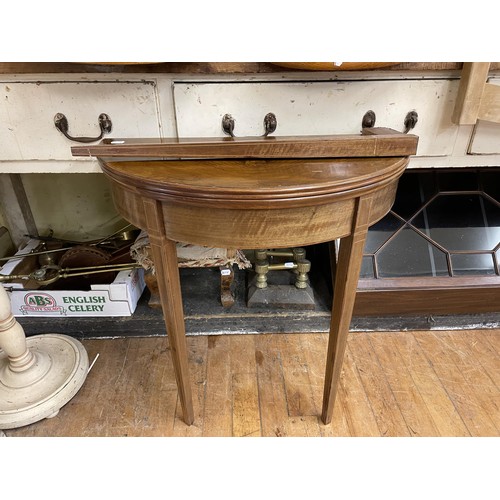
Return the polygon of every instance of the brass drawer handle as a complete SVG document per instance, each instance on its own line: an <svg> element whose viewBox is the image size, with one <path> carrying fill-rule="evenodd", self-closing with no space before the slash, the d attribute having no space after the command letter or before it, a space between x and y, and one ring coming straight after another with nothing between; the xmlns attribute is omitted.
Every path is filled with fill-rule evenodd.
<svg viewBox="0 0 500 500"><path fill-rule="evenodd" d="M261 137L265 137L272 133L276 130L277 126L277 121L276 116L272 113L268 113L264 118L264 133ZM229 114L225 114L222 119L222 128L224 132L232 137L235 137L234 132L235 121L233 117Z"/></svg>
<svg viewBox="0 0 500 500"><path fill-rule="evenodd" d="M103 113L99 115L98 120L99 125L101 132L98 137L72 137L68 132L69 127L67 119L65 115L61 113L57 113L54 118L54 123L56 128L66 137L71 140L76 142L87 143L95 142L99 140L103 137L105 133L110 133L112 128L112 123L110 118L107 114Z"/></svg>

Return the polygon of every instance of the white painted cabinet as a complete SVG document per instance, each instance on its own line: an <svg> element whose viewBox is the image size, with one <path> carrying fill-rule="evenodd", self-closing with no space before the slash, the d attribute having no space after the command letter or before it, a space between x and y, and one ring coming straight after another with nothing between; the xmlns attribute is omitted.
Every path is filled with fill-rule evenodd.
<svg viewBox="0 0 500 500"><path fill-rule="evenodd" d="M158 112L158 99L155 81L22 81L16 82L0 81L0 161L79 161L72 157L70 148L77 143L66 138L54 125L54 118L57 113L63 113L68 121L68 131L71 136L97 137L100 132L98 118L101 113L107 114L113 123L110 136L139 137L160 137L161 127Z"/></svg>
<svg viewBox="0 0 500 500"><path fill-rule="evenodd" d="M239 136L257 136L263 133L263 118L269 112L275 113L278 124L275 135L356 134L360 132L363 115L371 109L376 114L376 125L403 131L405 118L409 111L418 112L418 122L411 132L419 135L418 156L442 156L452 154L459 127L450 121L458 89L458 80L435 79L431 80L405 80L330 81L316 82L174 83L174 99L178 133L180 137L224 136L221 125L222 117L228 112L235 120L234 135Z"/></svg>
<svg viewBox="0 0 500 500"><path fill-rule="evenodd" d="M274 135L359 134L364 114L370 110L375 112L377 125L403 131L405 118L409 111L417 111L418 120L412 132L420 136L417 154L410 163L410 167L456 167L500 164L500 126L482 121L475 127L454 125L451 120L459 85L459 74L436 77L408 77L371 73L366 77L350 77L339 81L305 71L301 80L289 77L239 75L223 82L219 77L163 74L147 75L114 74L110 75L37 75L32 77L0 76L0 173L90 173L101 171L92 158L72 157L70 148L77 143L66 138L54 127L54 115L61 112L68 118L69 132L72 136L95 136L99 135L98 116L105 112L112 120L112 131L105 137L170 137L223 136L222 117L230 113L235 121L235 136L257 136L263 134L263 118L269 111L276 115L278 125ZM498 77L489 81L500 82Z"/></svg>
<svg viewBox="0 0 500 500"><path fill-rule="evenodd" d="M476 155L481 155L500 154L500 124L478 120L474 130L472 141L469 150L469 154Z"/></svg>
<svg viewBox="0 0 500 500"><path fill-rule="evenodd" d="M95 136L99 135L98 116L105 112L112 120L112 131L105 137L126 138L192 137L223 136L222 117L230 113L235 121L234 135L239 136L258 136L264 133L263 118L269 111L276 115L278 125L273 135L359 134L364 114L371 109L376 115L376 125L403 131L405 116L412 111L417 111L418 121L411 132L419 136L418 154L410 159L410 168L500 166L500 125L480 123L476 126L454 125L451 120L458 91L460 74L418 75L396 74L384 71L337 75L314 72L248 75L117 74L52 74L0 76L0 174L23 174L25 187L35 214L34 221L43 231L57 210L82 210L81 195L71 206L71 199L65 198L64 209L53 205L54 197L49 202L42 192L37 198L35 184L43 184L38 175L28 179L33 174L101 173L96 159L71 156L71 146L78 144L66 138L53 124L56 113L63 113L68 119L69 133L73 136ZM68 186L72 176L60 177L57 184L65 193L82 192L83 185ZM113 220L117 215L108 202L100 220ZM60 226L52 228L60 234L75 230L62 220ZM95 190L95 196L107 196L105 186ZM14 212L5 201L0 200L4 212ZM500 84L500 76L495 73L489 81ZM23 225L13 216L13 224ZM43 186L53 185L44 179Z"/></svg>

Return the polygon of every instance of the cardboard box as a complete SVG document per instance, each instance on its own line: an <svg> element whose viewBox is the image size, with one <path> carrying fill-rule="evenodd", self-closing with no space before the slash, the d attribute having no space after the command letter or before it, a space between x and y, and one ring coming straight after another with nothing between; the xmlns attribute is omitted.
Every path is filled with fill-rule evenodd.
<svg viewBox="0 0 500 500"><path fill-rule="evenodd" d="M42 290L28 290L23 287L23 283L2 283L4 287L9 293L11 302L12 314L17 317L29 316L36 317L93 317L130 316L134 313L139 299L145 289L144 272L142 268L124 271L120 271L112 283L91 285L91 290L87 291ZM7 275L13 274L14 269L19 263L20 259L10 259L0 270L0 274ZM29 252L40 243L36 240L30 240L27 246L17 253L22 254Z"/></svg>

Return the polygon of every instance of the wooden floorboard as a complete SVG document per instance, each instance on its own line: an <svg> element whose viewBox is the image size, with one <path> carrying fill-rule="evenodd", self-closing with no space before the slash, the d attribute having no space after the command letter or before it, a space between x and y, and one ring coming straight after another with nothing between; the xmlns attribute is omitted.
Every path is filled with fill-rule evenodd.
<svg viewBox="0 0 500 500"><path fill-rule="evenodd" d="M350 346L362 384L372 407L376 421L382 436L409 436L410 432L402 414L401 410L394 395L393 390L386 376L386 371L391 370L394 365L392 363L386 367L382 365L378 357L371 344L369 335L365 333L350 336Z"/></svg>
<svg viewBox="0 0 500 500"><path fill-rule="evenodd" d="M230 358L230 368L232 387L232 436L239 437L252 437L261 435L261 425L257 371L255 352L255 340L253 335L244 335L242 336L228 336L229 340Z"/></svg>
<svg viewBox="0 0 500 500"><path fill-rule="evenodd" d="M478 330L377 332L350 332L332 423L326 426L320 422L327 340L327 334L317 333L199 336L189 336L187 340L195 419L194 425L186 426L182 420L168 338L160 337L82 340L93 366L78 394L54 417L17 429L4 430L7 437L38 436L157 436L195 437L290 436L310 437L387 436L399 437L416 436L500 436L500 329Z"/></svg>
<svg viewBox="0 0 500 500"><path fill-rule="evenodd" d="M383 369L384 375L409 431L411 436L438 436L439 432L423 398L418 388L413 381L411 373L405 365L401 355L397 347L394 342L394 334L390 333L386 335L371 335L368 340Z"/></svg>
<svg viewBox="0 0 500 500"><path fill-rule="evenodd" d="M455 348L447 340L445 336L428 333L424 335L418 332L415 337L426 353L429 359L432 352L432 365L450 399L454 404L471 435L478 436L486 436L499 435L495 423L497 412L490 415L489 411L484 407L481 401L484 388L479 386L475 387L468 382L464 368L463 363L457 364L457 357ZM466 370L470 368L476 369L476 364L468 360Z"/></svg>

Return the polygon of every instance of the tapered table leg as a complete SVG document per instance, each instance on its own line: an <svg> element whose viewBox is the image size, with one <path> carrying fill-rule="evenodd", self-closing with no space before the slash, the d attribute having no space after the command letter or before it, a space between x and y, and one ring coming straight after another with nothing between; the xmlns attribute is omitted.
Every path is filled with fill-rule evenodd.
<svg viewBox="0 0 500 500"><path fill-rule="evenodd" d="M357 286L368 226L371 203L371 198L363 198L358 200L351 234L341 239L339 255L336 270L332 311L326 363L322 418L323 423L327 425L331 422L336 395L338 387L347 340L356 294Z"/></svg>
<svg viewBox="0 0 500 500"><path fill-rule="evenodd" d="M164 318L172 356L177 385L185 423L191 425L194 421L194 415L190 382L184 316L177 255L176 243L168 239L165 234L160 207L156 201L145 199L144 204L146 211L148 223L148 234L153 257Z"/></svg>

